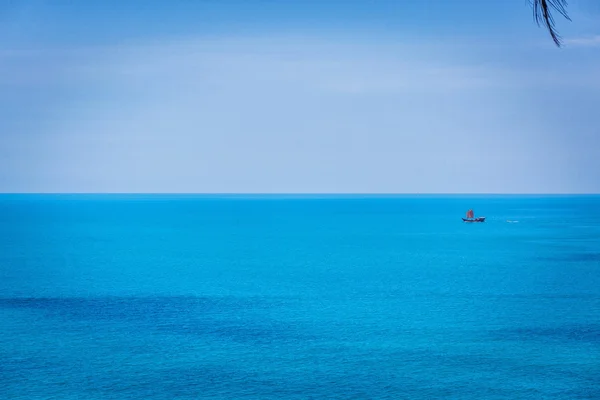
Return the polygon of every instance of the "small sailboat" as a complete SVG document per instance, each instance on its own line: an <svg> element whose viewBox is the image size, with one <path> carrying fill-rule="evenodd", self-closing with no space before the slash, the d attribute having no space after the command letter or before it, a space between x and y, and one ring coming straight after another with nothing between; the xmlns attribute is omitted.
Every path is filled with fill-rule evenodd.
<svg viewBox="0 0 600 400"><path fill-rule="evenodd" d="M463 221L466 222L483 222L485 221L485 217L475 217L472 209L470 210L468 210L466 214L466 218L462 218Z"/></svg>

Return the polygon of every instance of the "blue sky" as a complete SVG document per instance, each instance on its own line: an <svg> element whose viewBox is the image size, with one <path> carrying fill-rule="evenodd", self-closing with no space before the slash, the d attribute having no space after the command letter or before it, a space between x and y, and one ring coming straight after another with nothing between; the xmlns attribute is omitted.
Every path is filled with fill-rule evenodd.
<svg viewBox="0 0 600 400"><path fill-rule="evenodd" d="M0 192L25 192L410 193L600 193L600 6L589 0L572 1L569 7L572 23L557 19L566 47L557 50L545 30L536 27L528 1L285 1L79 1L4 1L0 8Z"/></svg>

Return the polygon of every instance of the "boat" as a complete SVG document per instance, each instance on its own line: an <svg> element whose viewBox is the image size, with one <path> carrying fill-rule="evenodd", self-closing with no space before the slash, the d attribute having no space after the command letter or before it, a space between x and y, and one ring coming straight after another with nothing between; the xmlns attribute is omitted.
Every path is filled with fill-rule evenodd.
<svg viewBox="0 0 600 400"><path fill-rule="evenodd" d="M466 218L462 218L463 221L466 222L485 222L485 217L476 217L475 218L474 213L472 209L470 210L468 210L466 214Z"/></svg>

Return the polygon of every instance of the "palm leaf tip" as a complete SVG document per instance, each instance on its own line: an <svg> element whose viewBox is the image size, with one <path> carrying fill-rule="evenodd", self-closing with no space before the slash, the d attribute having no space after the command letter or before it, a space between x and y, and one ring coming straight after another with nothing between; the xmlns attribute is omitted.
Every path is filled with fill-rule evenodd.
<svg viewBox="0 0 600 400"><path fill-rule="evenodd" d="M555 44L560 47L562 43L561 38L556 29L555 21L553 16L553 12L557 12L565 18L570 21L569 17L566 10L567 6L567 0L532 0L533 6L534 17L537 24L545 26L548 30Z"/></svg>

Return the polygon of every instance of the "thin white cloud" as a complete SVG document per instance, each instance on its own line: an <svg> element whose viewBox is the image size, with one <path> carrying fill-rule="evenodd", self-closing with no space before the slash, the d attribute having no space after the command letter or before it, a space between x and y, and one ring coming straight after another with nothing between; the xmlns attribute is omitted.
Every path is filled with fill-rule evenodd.
<svg viewBox="0 0 600 400"><path fill-rule="evenodd" d="M594 35L596 36L581 37L577 38L565 39L564 43L569 46L586 47L600 47L600 35Z"/></svg>
<svg viewBox="0 0 600 400"><path fill-rule="evenodd" d="M0 52L0 84L19 85L30 85L70 83L93 84L100 81L131 85L138 83L147 87L183 84L187 87L202 85L208 82L212 85L236 82L242 87L257 85L284 85L327 92L336 91L347 93L388 93L409 90L451 90L504 85L502 71L479 67L430 55L438 53L434 45L418 48L400 45L385 49L381 46L355 45L315 40L239 40L228 39L224 40L191 40L168 43L148 44L88 49L30 52Z"/></svg>
<svg viewBox="0 0 600 400"><path fill-rule="evenodd" d="M543 84L562 84L566 76L549 70L543 65L543 75L532 66L526 70L512 65L478 64L459 44L438 42L422 43L417 46L408 44L354 43L302 38L274 39L250 38L192 39L102 47L31 51L0 51L0 85L40 85L116 83L120 88L124 80L128 86L137 83L149 88L162 83L191 85L218 84L224 80L228 83L236 81L243 87L254 84L295 85L305 90L310 89L329 92L334 91L357 94L386 94L410 90L445 91ZM485 50L471 49L471 53Z"/></svg>

